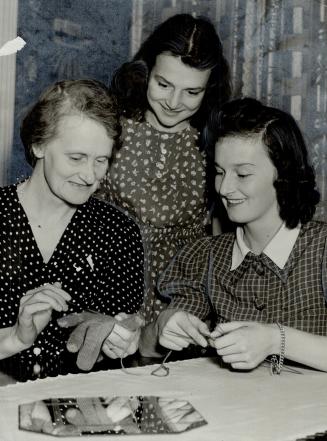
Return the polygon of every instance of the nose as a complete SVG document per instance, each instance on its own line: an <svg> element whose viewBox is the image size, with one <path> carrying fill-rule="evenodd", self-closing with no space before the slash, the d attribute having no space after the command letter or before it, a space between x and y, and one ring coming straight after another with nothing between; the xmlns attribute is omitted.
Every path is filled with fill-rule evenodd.
<svg viewBox="0 0 327 441"><path fill-rule="evenodd" d="M96 179L96 175L94 166L92 162L93 161L86 161L83 165L81 169L79 174L82 180L89 185L92 185L95 181Z"/></svg>
<svg viewBox="0 0 327 441"><path fill-rule="evenodd" d="M166 102L167 102L167 105L172 109L177 109L181 101L181 92L178 90L175 89L171 91L169 96Z"/></svg>
<svg viewBox="0 0 327 441"><path fill-rule="evenodd" d="M216 178L216 189L218 193L222 196L226 196L229 195L235 191L234 179L230 175L226 174L223 176L219 176L219 174Z"/></svg>

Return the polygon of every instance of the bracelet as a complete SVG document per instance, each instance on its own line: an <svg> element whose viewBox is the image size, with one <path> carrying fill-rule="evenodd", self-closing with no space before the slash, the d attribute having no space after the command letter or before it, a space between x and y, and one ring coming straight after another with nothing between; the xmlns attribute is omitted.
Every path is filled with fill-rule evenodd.
<svg viewBox="0 0 327 441"><path fill-rule="evenodd" d="M286 342L285 330L283 326L283 325L278 322L276 322L276 324L279 328L281 341L280 346L280 348L279 359L277 355L273 355L271 358L271 374L275 374L280 375L280 374L282 370L285 356Z"/></svg>

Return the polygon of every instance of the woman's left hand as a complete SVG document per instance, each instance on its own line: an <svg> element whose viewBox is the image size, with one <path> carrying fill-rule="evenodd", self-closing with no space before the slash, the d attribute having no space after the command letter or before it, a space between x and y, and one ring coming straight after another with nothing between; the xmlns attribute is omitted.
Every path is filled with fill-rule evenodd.
<svg viewBox="0 0 327 441"><path fill-rule="evenodd" d="M229 363L235 369L248 370L252 369L259 365L267 356L276 352L274 348L278 348L279 338L279 329L273 324L264 324L256 322L236 321L233 322L218 324L216 328L211 334L209 341L210 345L217 350L218 355L220 355L225 363Z"/></svg>
<svg viewBox="0 0 327 441"><path fill-rule="evenodd" d="M121 313L115 316L116 323L110 335L107 337L102 346L102 352L107 356L111 358L123 358L136 352L138 348L141 330L142 326L144 326L144 318L137 314L133 314L129 315L125 313Z"/></svg>

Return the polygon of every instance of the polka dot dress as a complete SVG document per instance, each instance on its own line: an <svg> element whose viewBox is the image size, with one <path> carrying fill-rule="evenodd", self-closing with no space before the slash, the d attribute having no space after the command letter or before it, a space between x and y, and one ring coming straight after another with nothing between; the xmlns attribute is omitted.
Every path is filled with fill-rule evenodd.
<svg viewBox="0 0 327 441"><path fill-rule="evenodd" d="M117 152L107 177L103 185L103 189L106 198L122 208L138 220L143 237L146 254L146 291L144 305L144 311L147 322L153 321L165 306L156 291L155 287L157 278L177 251L185 244L205 235L204 226L206 222L207 215L204 198L205 178L205 160L196 144L198 136L197 132L194 128L189 127L177 133L167 133L156 130L148 122L137 122L130 119L123 119L122 148Z"/></svg>
<svg viewBox="0 0 327 441"><path fill-rule="evenodd" d="M138 311L143 301L144 279L144 270L143 247L139 229L133 221L112 205L91 197L88 202L78 208L63 235L48 263L44 263L25 213L18 199L16 185L0 188L0 236L1 240L0 255L0 327L13 326L17 320L20 298L29 290L47 283L61 282L62 288L73 297L69 304L69 310L65 313L53 312L51 322L40 334L32 347L12 357L0 361L0 369L22 381L33 378L33 366L38 364L41 370L40 377L75 372L75 362L64 348L71 329L59 328L56 321L62 315L89 309L110 315L115 315L120 312L133 313Z"/></svg>

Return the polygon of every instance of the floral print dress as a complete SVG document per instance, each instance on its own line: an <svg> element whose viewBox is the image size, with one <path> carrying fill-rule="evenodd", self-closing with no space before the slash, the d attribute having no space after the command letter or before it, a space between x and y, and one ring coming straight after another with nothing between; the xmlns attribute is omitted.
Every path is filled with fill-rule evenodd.
<svg viewBox="0 0 327 441"><path fill-rule="evenodd" d="M122 146L116 154L102 188L102 192L106 198L134 217L141 230L145 251L145 293L143 309L147 323L153 321L165 306L165 300L161 299L156 291L156 280L179 249L187 243L205 235L205 225L207 221L207 213L204 195L205 181L205 159L197 147L198 132L190 126L177 133L166 133L155 129L146 121L141 122L123 118L122 123Z"/></svg>

